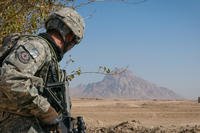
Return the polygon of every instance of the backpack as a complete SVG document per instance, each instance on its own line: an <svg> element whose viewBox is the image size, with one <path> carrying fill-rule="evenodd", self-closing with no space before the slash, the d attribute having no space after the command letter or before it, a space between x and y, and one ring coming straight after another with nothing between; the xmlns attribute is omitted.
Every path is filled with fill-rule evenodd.
<svg viewBox="0 0 200 133"><path fill-rule="evenodd" d="M15 33L11 34L3 38L2 46L0 48L0 67L2 67L2 64L4 60L9 54L12 50L15 45L19 39L20 38L20 34L18 33Z"/></svg>

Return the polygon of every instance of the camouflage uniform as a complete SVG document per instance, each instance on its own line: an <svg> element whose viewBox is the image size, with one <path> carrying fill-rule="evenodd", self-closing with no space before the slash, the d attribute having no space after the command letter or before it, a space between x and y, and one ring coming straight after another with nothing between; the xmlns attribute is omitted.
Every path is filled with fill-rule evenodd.
<svg viewBox="0 0 200 133"><path fill-rule="evenodd" d="M54 79L49 79L49 69L55 69L56 75L56 79L62 81L62 76L63 74L59 66L58 62L60 57L56 54L55 50L52 46L56 46L51 44L45 39L39 36L22 36L19 40L12 51L9 55L4 61L1 70L1 77L2 77L0 94L1 98L0 103L1 117L0 128L0 132L16 132L14 133L28 132L29 130L33 130L33 128L38 126L38 122L36 118L38 114L45 112L49 109L50 105L46 98L40 95L39 92L40 90L41 92L45 84L44 81L49 82L53 82ZM4 81L6 81L7 87L5 87ZM16 130L19 129L19 131Z"/></svg>
<svg viewBox="0 0 200 133"><path fill-rule="evenodd" d="M20 37L9 54L3 61L2 67L0 67L0 132L11 133L26 133L47 132L43 126L41 127L42 123L38 119L43 114L49 114L49 109L54 108L59 115L60 110L56 109L47 96L47 98L43 94L44 88L47 83L51 83L60 82L66 81L65 77L66 77L65 72L61 70L58 63L62 58L63 54L73 47L74 45L79 43L83 37L84 27L84 23L82 18L74 9L70 8L64 8L49 16L45 24L45 28L47 29L47 33L40 34L39 36L33 36L29 35ZM62 39L64 47L64 49L59 48L58 44L56 44L49 34L53 31L58 33ZM66 95L67 107L65 108L70 115L70 101L68 88L65 87ZM74 37L70 41L65 38L71 35ZM56 92L56 95L64 95L60 92ZM68 84L67 82L64 84Z"/></svg>

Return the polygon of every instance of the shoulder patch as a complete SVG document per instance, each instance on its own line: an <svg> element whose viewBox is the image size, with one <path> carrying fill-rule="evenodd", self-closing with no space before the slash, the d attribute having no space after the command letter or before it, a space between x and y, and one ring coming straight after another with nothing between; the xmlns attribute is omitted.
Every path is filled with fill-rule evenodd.
<svg viewBox="0 0 200 133"><path fill-rule="evenodd" d="M25 74L30 74L34 75L37 71L41 69L45 62L51 59L51 56L48 48L46 42L42 40L35 37L30 38L30 39L27 37L24 37L20 38L13 50L7 57L3 63L10 64L15 67L16 67L17 71L21 72Z"/></svg>
<svg viewBox="0 0 200 133"><path fill-rule="evenodd" d="M22 51L20 52L19 52L17 56L18 56L19 61L20 61L25 64L27 64L30 60L30 54L26 51Z"/></svg>
<svg viewBox="0 0 200 133"><path fill-rule="evenodd" d="M39 52L37 48L34 46L32 46L34 45L30 43L26 43L25 45L24 43L24 48L25 46L26 50L28 50L28 51L32 57L34 59L39 56Z"/></svg>

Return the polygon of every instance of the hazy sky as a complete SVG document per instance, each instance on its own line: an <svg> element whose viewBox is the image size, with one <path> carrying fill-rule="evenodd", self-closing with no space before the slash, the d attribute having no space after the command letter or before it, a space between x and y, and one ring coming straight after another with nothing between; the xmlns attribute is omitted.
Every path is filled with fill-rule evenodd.
<svg viewBox="0 0 200 133"><path fill-rule="evenodd" d="M149 0L146 2L141 4L135 5L112 2L101 2L80 8L79 11L84 17L86 22L86 26L85 37L81 43L68 53L65 56L64 61L67 60L70 54L75 61L75 63L66 66L68 72L73 70L80 66L83 71L93 71L98 70L98 66L103 65L112 68L129 66L129 69L133 71L134 74L143 78L160 86L166 87L187 98L195 98L200 95L200 0ZM82 83L96 82L102 79L102 75L82 75L71 82L71 87ZM90 14L94 14L91 18L87 18ZM65 62L62 62L61 65L65 67Z"/></svg>

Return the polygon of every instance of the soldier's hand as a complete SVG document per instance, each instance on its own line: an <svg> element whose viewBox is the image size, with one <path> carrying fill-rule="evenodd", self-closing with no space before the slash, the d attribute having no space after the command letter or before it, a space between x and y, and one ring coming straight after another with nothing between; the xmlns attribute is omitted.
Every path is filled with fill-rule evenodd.
<svg viewBox="0 0 200 133"><path fill-rule="evenodd" d="M58 114L55 110L54 108L50 107L47 112L44 113L39 116L39 118L41 121L42 122L45 124L50 125L57 124L59 122L58 118Z"/></svg>

